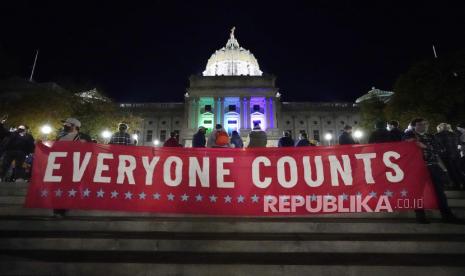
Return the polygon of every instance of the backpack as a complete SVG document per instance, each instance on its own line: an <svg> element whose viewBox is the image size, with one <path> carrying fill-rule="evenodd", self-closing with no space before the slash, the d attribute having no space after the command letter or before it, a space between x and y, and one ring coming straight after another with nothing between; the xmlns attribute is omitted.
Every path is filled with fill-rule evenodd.
<svg viewBox="0 0 465 276"><path fill-rule="evenodd" d="M229 142L229 138L228 134L224 131L222 130L218 130L216 134L215 144L218 146L223 146L228 144Z"/></svg>

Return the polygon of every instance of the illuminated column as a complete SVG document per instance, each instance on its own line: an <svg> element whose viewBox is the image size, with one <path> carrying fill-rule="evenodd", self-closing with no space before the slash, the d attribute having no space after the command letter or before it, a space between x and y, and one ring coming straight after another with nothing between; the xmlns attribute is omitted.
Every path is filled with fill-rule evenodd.
<svg viewBox="0 0 465 276"><path fill-rule="evenodd" d="M264 111L264 118L265 122L262 122L261 128L264 130L266 130L268 127L268 113L269 111L267 98L265 96L264 101L264 105L263 103Z"/></svg>
<svg viewBox="0 0 465 276"><path fill-rule="evenodd" d="M212 110L213 116L213 124L214 126L219 123L218 113L219 107L219 102L217 97L213 98L213 106L212 104L213 112Z"/></svg>
<svg viewBox="0 0 465 276"><path fill-rule="evenodd" d="M251 125L249 125L251 121L250 103L250 97L247 97L247 103L246 103L247 105L246 110L247 118L246 123L247 121L247 128L251 129L254 127Z"/></svg>
<svg viewBox="0 0 465 276"><path fill-rule="evenodd" d="M247 109L248 111L247 105L248 107L247 98L243 98L243 106L241 110L242 119L242 123L241 124L242 128L246 129L248 126L249 125L248 120Z"/></svg>
<svg viewBox="0 0 465 276"><path fill-rule="evenodd" d="M268 122L269 128L276 128L276 103L274 99L272 98L270 98L268 99L269 103L269 111Z"/></svg>
<svg viewBox="0 0 465 276"><path fill-rule="evenodd" d="M192 115L193 121L193 125L194 129L198 128L198 123L199 107L199 101L195 99L193 101L193 117Z"/></svg>
<svg viewBox="0 0 465 276"><path fill-rule="evenodd" d="M224 128L224 122L221 121L223 121L224 113L224 107L223 102L224 102L222 98L220 97L218 97L217 104L218 107L217 112L218 116L217 114L218 123L223 125Z"/></svg>

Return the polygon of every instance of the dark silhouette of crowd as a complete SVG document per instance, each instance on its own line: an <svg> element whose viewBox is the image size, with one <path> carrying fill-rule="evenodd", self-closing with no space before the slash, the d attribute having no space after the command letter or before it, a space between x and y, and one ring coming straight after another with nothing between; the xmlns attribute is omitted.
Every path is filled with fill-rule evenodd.
<svg viewBox="0 0 465 276"><path fill-rule="evenodd" d="M430 174L437 197L443 220L447 222L453 222L457 220L451 212L444 192L444 188L453 189L465 189L465 124L457 124L455 131L448 123L441 123L436 127L437 133L433 134L428 133L429 124L424 118L416 118L410 122L409 126L402 132L398 121L379 121L375 123L374 129L369 135L367 140L368 144L379 143L393 143L401 141L413 141L422 149L424 160ZM6 126L7 119L5 115L0 122L0 180L5 182L12 181L20 182L25 181L30 177L35 141L27 125L20 125L12 129ZM250 148L259 148L266 147L268 142L267 134L261 127L259 122L254 122L253 128L248 134L248 144L244 142L236 129L229 134L220 123L207 135L208 130L202 125L192 137L192 148L243 148L245 144ZM57 136L56 141L97 142L80 131L81 122L73 117L62 121L63 125ZM313 147L319 145L318 141L309 139L308 135L305 131L301 131L297 140L293 140L291 131L284 131L283 135L278 142L277 147ZM135 145L127 131L129 127L126 123L119 123L117 132L113 133L108 143L120 145ZM350 145L360 143L359 137L355 138L350 125L345 125L338 139L339 145ZM183 147L179 139L179 133L171 132L169 138L163 142L163 147ZM417 221L421 223L428 223L423 210L416 210ZM67 210L55 210L56 215L64 215Z"/></svg>

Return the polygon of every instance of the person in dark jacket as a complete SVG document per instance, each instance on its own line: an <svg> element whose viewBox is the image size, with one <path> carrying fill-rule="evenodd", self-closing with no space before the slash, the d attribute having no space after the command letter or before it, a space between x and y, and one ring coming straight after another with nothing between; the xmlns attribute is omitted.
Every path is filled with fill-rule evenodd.
<svg viewBox="0 0 465 276"><path fill-rule="evenodd" d="M345 145L356 144L356 143L352 136L352 126L348 125L345 125L342 133L339 137L339 144L341 145Z"/></svg>
<svg viewBox="0 0 465 276"><path fill-rule="evenodd" d="M375 129L370 135L368 141L369 144L390 142L392 141L390 132L388 131L386 127L386 123L383 121L378 121L375 125Z"/></svg>
<svg viewBox="0 0 465 276"><path fill-rule="evenodd" d="M427 133L428 127L428 122L422 118L416 118L410 122L411 130L406 132L403 138L406 141L415 141L419 147L423 150L423 157L429 171L435 192L441 215L443 222L455 223L456 222L462 222L454 216L449 207L447 198L445 194L443 185L444 173L443 169L440 167L439 162L438 154L442 151L441 146L437 142L433 135ZM415 210L417 222L420 223L429 223L426 219L425 212L422 208Z"/></svg>
<svg viewBox="0 0 465 276"><path fill-rule="evenodd" d="M453 132L451 126L445 123L440 123L437 127L437 132L434 136L438 143L442 146L443 150L438 154L446 167L447 170L453 185L453 189L461 189L465 184L465 178L462 174L460 166L460 154L458 149L459 141L459 136Z"/></svg>
<svg viewBox="0 0 465 276"><path fill-rule="evenodd" d="M175 132L171 132L170 134L170 138L167 140L165 142L163 146L164 147L182 147L182 145L180 145L178 139L176 139L177 133Z"/></svg>
<svg viewBox="0 0 465 276"><path fill-rule="evenodd" d="M294 147L294 143L295 144L291 134L289 131L284 131L283 135L284 136L280 138L278 142L278 147Z"/></svg>
<svg viewBox="0 0 465 276"><path fill-rule="evenodd" d="M243 141L238 132L234 130L231 135L230 142L232 146L233 144L235 148L243 148Z"/></svg>
<svg viewBox="0 0 465 276"><path fill-rule="evenodd" d="M297 142L295 146L298 147L310 146L314 146L313 143L312 145L308 139L308 137L307 133L303 132L300 135L299 141Z"/></svg>
<svg viewBox="0 0 465 276"><path fill-rule="evenodd" d="M206 138L205 136L206 132L206 128L202 126L200 126L197 132L193 135L192 146L192 147L197 148L205 148L206 146Z"/></svg>
<svg viewBox="0 0 465 276"><path fill-rule="evenodd" d="M399 122L395 120L392 120L387 123L387 128L390 133L390 137L392 142L402 141L403 134L404 134L399 128Z"/></svg>
<svg viewBox="0 0 465 276"><path fill-rule="evenodd" d="M24 179L25 177L24 167L23 166L27 155L34 151L34 140L32 135L26 133L26 127L22 125L17 128L17 130L8 137L6 142L2 167L2 173L1 178L5 181L9 169L14 160L13 173L11 177L10 181L14 181L17 179Z"/></svg>

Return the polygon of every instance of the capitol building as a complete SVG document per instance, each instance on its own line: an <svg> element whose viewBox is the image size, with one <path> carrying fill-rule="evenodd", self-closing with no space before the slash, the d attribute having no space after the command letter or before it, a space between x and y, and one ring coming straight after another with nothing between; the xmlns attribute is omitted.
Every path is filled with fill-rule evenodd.
<svg viewBox="0 0 465 276"><path fill-rule="evenodd" d="M238 131L247 145L247 137L254 124L258 122L263 130L268 133L268 146L276 146L279 139L284 131L290 131L294 138L298 138L300 132L306 131L310 139L315 139L324 145L337 143L337 138L346 123L356 128L360 121L359 109L355 103L349 102L283 102L278 88L275 84L276 77L261 71L258 61L250 51L241 47L234 33L234 27L225 46L214 52L208 60L205 69L201 75L192 75L189 79L189 86L184 95L184 102L172 103L120 103L121 108L129 110L143 118L142 125L138 127L139 145L148 145L161 144L168 138L170 132L177 132L180 136L180 142L187 147L191 147L193 135L201 125L211 131L217 124L221 124L230 133L234 130ZM332 136L330 140L322 138L329 138L328 132Z"/></svg>

